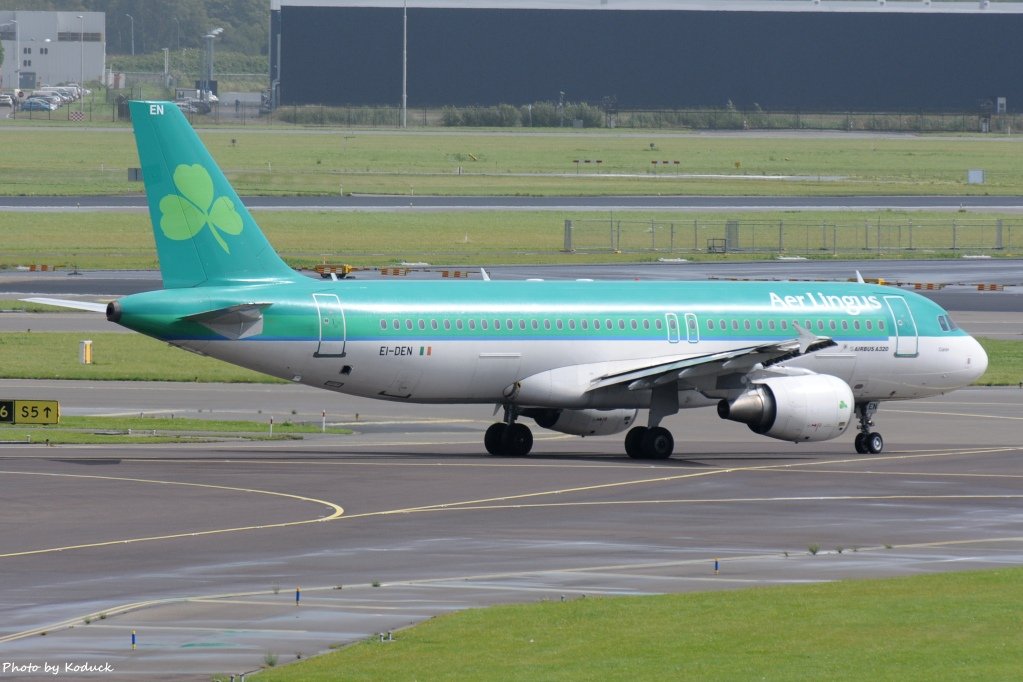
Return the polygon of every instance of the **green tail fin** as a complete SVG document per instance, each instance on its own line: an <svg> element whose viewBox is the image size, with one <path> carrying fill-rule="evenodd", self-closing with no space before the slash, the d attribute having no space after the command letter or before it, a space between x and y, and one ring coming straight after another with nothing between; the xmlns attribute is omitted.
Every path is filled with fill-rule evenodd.
<svg viewBox="0 0 1023 682"><path fill-rule="evenodd" d="M131 101L129 105L164 285L169 288L294 279L296 273L279 258L178 107L171 102Z"/></svg>

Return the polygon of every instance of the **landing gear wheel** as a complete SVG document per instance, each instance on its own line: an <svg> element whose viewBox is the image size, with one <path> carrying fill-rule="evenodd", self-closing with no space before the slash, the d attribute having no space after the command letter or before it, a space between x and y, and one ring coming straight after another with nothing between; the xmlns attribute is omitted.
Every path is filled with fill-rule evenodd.
<svg viewBox="0 0 1023 682"><path fill-rule="evenodd" d="M484 440L485 447L488 453L495 456L504 454L502 450L502 445L507 428L505 423L499 422L491 425L485 433Z"/></svg>
<svg viewBox="0 0 1023 682"><path fill-rule="evenodd" d="M856 451L861 454L879 454L883 451L884 443L882 436L877 432L873 432L869 429L875 425L872 418L878 407L878 402L870 402L866 403L856 403L855 412L859 422L859 433L854 440Z"/></svg>
<svg viewBox="0 0 1023 682"><path fill-rule="evenodd" d="M641 442L644 458L650 459L661 460L669 458L672 454L674 446L674 442L673 437L669 431L662 427L654 427L648 429L644 435Z"/></svg>
<svg viewBox="0 0 1023 682"><path fill-rule="evenodd" d="M647 427L637 426L631 429L627 434L625 440L625 449L626 453L630 458L637 459L643 459L644 455L642 445L643 438L648 431Z"/></svg>
<svg viewBox="0 0 1023 682"><path fill-rule="evenodd" d="M529 428L523 424L517 423L508 425L503 435L502 452L503 455L514 457L523 457L528 455L531 449L533 442L533 437Z"/></svg>

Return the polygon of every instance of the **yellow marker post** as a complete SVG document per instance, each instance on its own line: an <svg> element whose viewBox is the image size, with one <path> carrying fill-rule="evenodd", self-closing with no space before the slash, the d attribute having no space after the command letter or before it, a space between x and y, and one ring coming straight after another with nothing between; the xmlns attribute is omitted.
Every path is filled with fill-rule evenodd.
<svg viewBox="0 0 1023 682"><path fill-rule="evenodd" d="M134 651L136 650L136 644L137 640L136 635L136 631L133 629L131 632L131 650Z"/></svg>
<svg viewBox="0 0 1023 682"><path fill-rule="evenodd" d="M80 342L79 357L80 364L93 364L93 344L92 340L84 340Z"/></svg>

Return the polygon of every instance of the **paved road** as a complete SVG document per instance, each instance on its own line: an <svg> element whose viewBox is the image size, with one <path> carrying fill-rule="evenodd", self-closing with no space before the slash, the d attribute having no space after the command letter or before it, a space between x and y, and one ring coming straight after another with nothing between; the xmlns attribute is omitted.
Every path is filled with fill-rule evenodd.
<svg viewBox="0 0 1023 682"><path fill-rule="evenodd" d="M484 457L480 443L490 410L360 401L296 386L267 387L3 381L0 394L62 398L66 413L221 410L234 416L282 414L315 421L326 407L330 421L355 425L357 435L286 443L91 447L0 445L0 496L9 512L0 519L0 557L5 605L0 634L5 660L109 663L121 678L208 679L210 671L244 672L258 667L269 650L283 662L450 611L493 603L720 589L1019 565L1023 560L1018 521L1023 390L978 388L935 399L884 406L876 418L890 450L881 456L853 456L850 436L826 443L794 445L764 439L705 410L687 411L668 423L678 437L680 454L666 463L637 463L623 456L620 437L579 439L543 433L531 458L512 460ZM140 648L130 653L127 638L136 629ZM294 587L302 587L302 606L295 607ZM811 543L822 547L817 557L807 554Z"/></svg>

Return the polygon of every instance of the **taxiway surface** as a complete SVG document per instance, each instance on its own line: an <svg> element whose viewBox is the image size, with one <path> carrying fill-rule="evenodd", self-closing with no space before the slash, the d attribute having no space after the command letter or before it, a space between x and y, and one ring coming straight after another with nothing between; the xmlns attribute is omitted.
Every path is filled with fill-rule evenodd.
<svg viewBox="0 0 1023 682"><path fill-rule="evenodd" d="M0 556L6 617L0 626L5 661L83 661L111 667L121 679L203 678L210 671L244 672L258 668L268 650L286 661L455 610L503 602L702 590L1015 565L1023 562L1019 428L1023 420L1023 390L971 388L945 397L883 406L877 419L890 449L880 456L852 455L851 435L827 443L795 445L766 440L705 410L689 410L667 420L679 443L674 460L656 463L631 461L623 455L620 436L580 439L539 432L533 457L503 460L482 455L481 433L491 419L488 408L401 405L349 398L297 386L271 387L2 381L0 391L26 397L61 397L65 413L133 413L144 404L155 412L261 418L273 413L315 422L328 406L328 420L354 427L356 435L313 437L300 442L234 443L179 446L51 447L9 444L0 447L0 493L7 511L0 521ZM139 648L130 651L130 631L138 632Z"/></svg>

